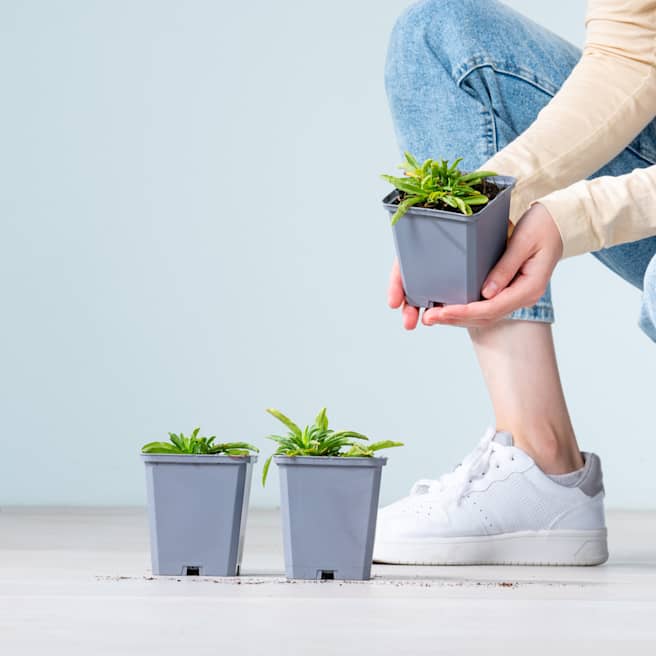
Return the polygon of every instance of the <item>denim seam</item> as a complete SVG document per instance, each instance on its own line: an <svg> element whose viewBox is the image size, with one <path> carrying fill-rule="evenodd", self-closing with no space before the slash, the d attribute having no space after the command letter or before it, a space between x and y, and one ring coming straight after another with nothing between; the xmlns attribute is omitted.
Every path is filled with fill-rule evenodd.
<svg viewBox="0 0 656 656"><path fill-rule="evenodd" d="M462 64L455 72L456 83L459 88L469 75L481 68L489 68L498 74L511 76L521 80L552 97L556 93L548 90L546 85L540 83L528 70L517 67L514 72L506 69L486 58L479 55L472 57ZM492 110L484 106L481 112L485 126L483 137L487 149L483 156L486 160L491 157L500 149L497 139L496 123Z"/></svg>
<svg viewBox="0 0 656 656"><path fill-rule="evenodd" d="M535 74L529 70L521 67L515 67L511 70L487 58L479 56L474 56L469 59L458 67L454 73L456 79L456 83L459 87L467 77L476 70L482 68L490 68L497 73L514 77L527 83L553 97L557 93L558 87L550 83L542 81L536 78Z"/></svg>
<svg viewBox="0 0 656 656"><path fill-rule="evenodd" d="M633 147L629 145L625 148L630 151L636 156L643 160L650 165L655 165L656 161L651 159Z"/></svg>
<svg viewBox="0 0 656 656"><path fill-rule="evenodd" d="M487 150L484 154L485 159L488 159L496 153L498 149L497 139L496 122L490 110L484 107L481 112L484 124L487 128L484 133L484 137Z"/></svg>

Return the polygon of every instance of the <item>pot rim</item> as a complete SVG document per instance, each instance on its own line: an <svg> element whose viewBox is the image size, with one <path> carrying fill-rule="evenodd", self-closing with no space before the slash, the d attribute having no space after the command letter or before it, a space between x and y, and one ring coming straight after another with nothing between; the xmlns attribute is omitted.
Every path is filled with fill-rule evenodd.
<svg viewBox="0 0 656 656"><path fill-rule="evenodd" d="M255 455L242 456L219 454L169 454L139 453L143 462L186 464L233 464L237 465L247 463L251 464L257 462L259 456Z"/></svg>
<svg viewBox="0 0 656 656"><path fill-rule="evenodd" d="M355 457L333 456L294 456L274 455L273 460L276 464L303 466L321 466L364 467L379 467L384 466L387 462L387 457Z"/></svg>

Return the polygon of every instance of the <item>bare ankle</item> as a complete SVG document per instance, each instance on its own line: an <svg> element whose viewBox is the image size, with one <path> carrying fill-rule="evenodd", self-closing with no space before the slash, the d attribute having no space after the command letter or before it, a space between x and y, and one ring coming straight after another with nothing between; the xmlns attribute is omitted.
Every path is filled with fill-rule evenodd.
<svg viewBox="0 0 656 656"><path fill-rule="evenodd" d="M583 467L584 463L572 429L565 427L558 429L547 425L527 429L519 427L499 429L497 430L507 430L513 434L514 444L530 455L539 467L547 474L560 474L572 472Z"/></svg>

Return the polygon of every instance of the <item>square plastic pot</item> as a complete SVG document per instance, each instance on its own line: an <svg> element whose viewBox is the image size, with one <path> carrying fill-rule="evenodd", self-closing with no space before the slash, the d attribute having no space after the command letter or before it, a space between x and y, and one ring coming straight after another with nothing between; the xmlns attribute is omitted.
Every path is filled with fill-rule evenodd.
<svg viewBox="0 0 656 656"><path fill-rule="evenodd" d="M150 533L152 570L154 575L181 575L234 576L238 574L241 560L253 463L257 460L256 456L235 457L222 455L193 455L141 454L145 465Z"/></svg>
<svg viewBox="0 0 656 656"><path fill-rule="evenodd" d="M511 190L516 182L515 178L504 176L488 178L502 188L501 192L479 211L470 216L454 212L417 207L412 207L393 227L394 241L407 300L409 304L419 307L432 307L438 304L464 304L481 299L481 290L483 282L504 251L506 243ZM399 206L394 203L400 193L396 189L383 199L383 203L391 216Z"/></svg>
<svg viewBox="0 0 656 656"><path fill-rule="evenodd" d="M281 504L286 577L293 579L336 579L365 580L370 578L382 467L386 464L387 458L359 458L298 456L294 457L276 456L273 461L279 466L281 493Z"/></svg>

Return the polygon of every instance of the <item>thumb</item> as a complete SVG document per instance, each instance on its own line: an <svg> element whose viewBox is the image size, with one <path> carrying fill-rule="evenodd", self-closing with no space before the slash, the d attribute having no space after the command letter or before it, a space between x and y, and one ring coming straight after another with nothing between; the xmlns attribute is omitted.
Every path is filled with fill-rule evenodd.
<svg viewBox="0 0 656 656"><path fill-rule="evenodd" d="M530 253L526 248L525 244L516 239L511 238L505 252L489 274L484 283L482 289L482 294L484 298L489 299L493 297L500 291L508 286L526 260L530 257Z"/></svg>

